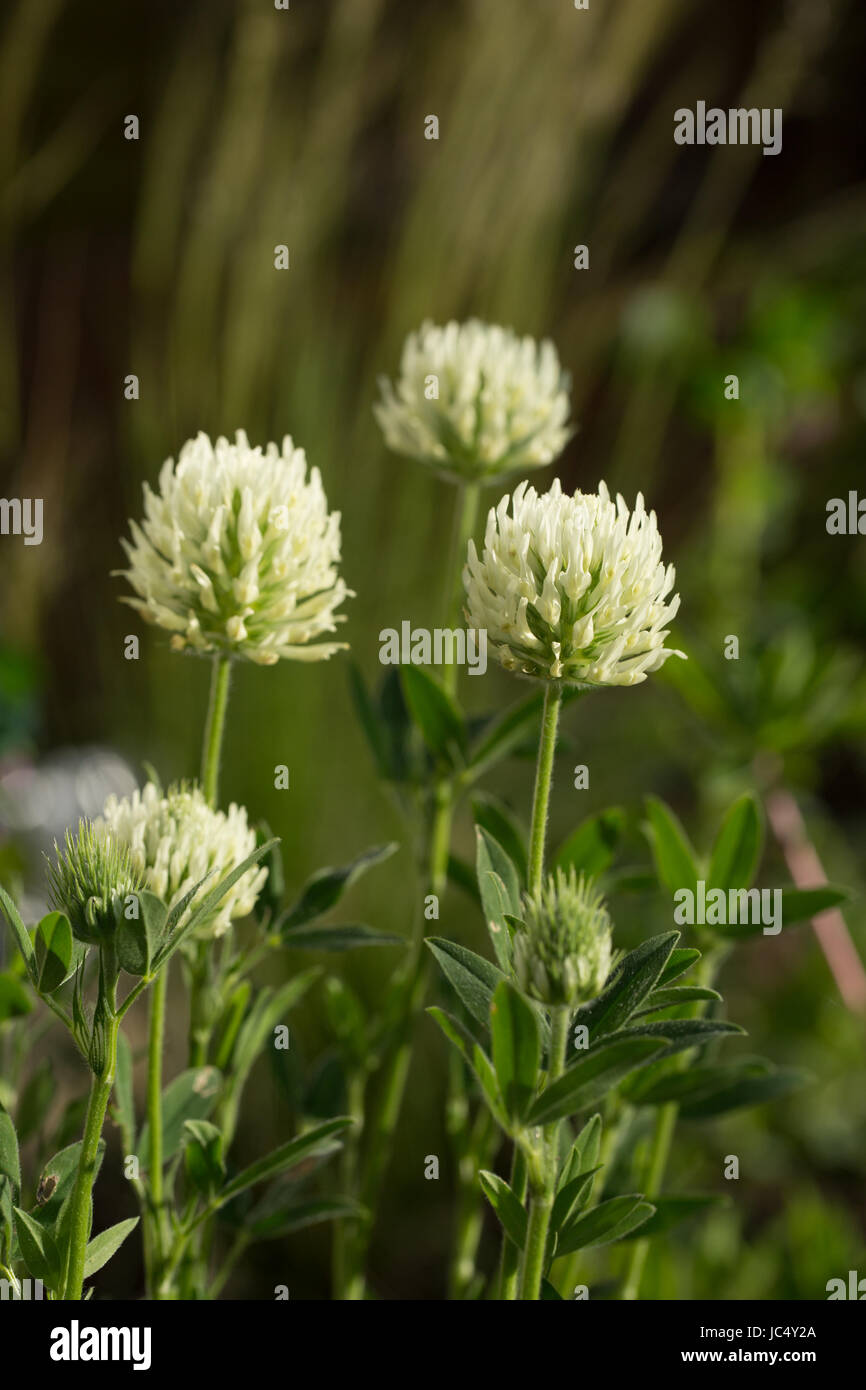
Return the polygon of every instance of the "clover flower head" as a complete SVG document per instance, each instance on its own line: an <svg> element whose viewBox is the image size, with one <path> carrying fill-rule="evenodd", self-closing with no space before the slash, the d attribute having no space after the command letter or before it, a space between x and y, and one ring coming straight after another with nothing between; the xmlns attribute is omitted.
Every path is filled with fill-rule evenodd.
<svg viewBox="0 0 866 1390"><path fill-rule="evenodd" d="M127 798L108 797L99 823L125 848L144 885L171 908L203 879L207 879L186 910L190 910L256 848L256 833L248 824L246 810L232 803L226 812L212 809L198 786L183 783L168 787L165 792L150 782ZM267 874L267 867L253 866L228 889L210 918L198 924L193 933L200 938L218 938L228 930L232 921L246 916L253 910Z"/></svg>
<svg viewBox="0 0 866 1390"><path fill-rule="evenodd" d="M452 321L440 328L428 320L405 340L397 383L380 378L381 400L373 409L389 448L426 464L451 479L490 481L513 470L546 466L558 456L569 439L569 383L552 342L517 336L512 330L473 319L462 324Z"/></svg>
<svg viewBox="0 0 866 1390"><path fill-rule="evenodd" d="M561 869L547 878L538 896L524 896L522 925L516 929L513 939L513 967L518 984L526 994L552 1007L576 1006L593 998L602 990L613 963L611 921L603 898L590 879L576 875L573 866L567 874Z"/></svg>
<svg viewBox="0 0 866 1390"><path fill-rule="evenodd" d="M662 543L654 512L647 513L640 493L631 513L620 494L613 502L603 481L597 493L565 495L557 478L543 495L524 482L489 511L482 555L470 540L463 577L466 594L465 616L470 627L486 630L488 647L506 669L535 678L591 686L632 685L643 681L672 655L685 656L665 646L667 626L679 609L679 595L670 596L675 582L675 567L661 563Z"/></svg>
<svg viewBox="0 0 866 1390"><path fill-rule="evenodd" d="M173 649L201 653L221 653L269 666L284 658L305 661L325 660L346 644L319 640L345 619L335 611L350 592L336 570L340 557L340 513L329 512L318 468L307 473L306 454L286 436L281 446L251 447L244 432L238 430L234 444L220 436L214 445L204 432L183 446L176 463L170 458L161 469L157 492L144 484L144 521L130 523L132 542L123 541L130 568L121 571L138 597L123 599L148 621L170 631Z"/></svg>
<svg viewBox="0 0 866 1390"><path fill-rule="evenodd" d="M115 904L141 888L142 882L126 847L97 822L81 820L75 832L66 831L63 849L55 842L55 862L48 861L49 899L52 908L65 914L77 939L87 944L99 944L112 935L116 929Z"/></svg>

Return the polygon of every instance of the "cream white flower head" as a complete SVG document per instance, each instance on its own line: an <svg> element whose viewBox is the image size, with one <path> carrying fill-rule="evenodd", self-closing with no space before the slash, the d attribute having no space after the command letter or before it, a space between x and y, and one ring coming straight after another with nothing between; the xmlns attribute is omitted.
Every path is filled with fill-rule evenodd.
<svg viewBox="0 0 866 1390"><path fill-rule="evenodd" d="M423 462L450 478L489 481L514 470L546 466L558 456L569 439L569 383L552 342L517 336L509 329L472 319L462 325L452 321L442 328L428 321L405 341L397 385L381 377L382 401L373 408L389 449Z"/></svg>
<svg viewBox="0 0 866 1390"><path fill-rule="evenodd" d="M166 793L150 782L124 799L110 796L94 829L109 832L114 843L128 850L133 869L141 876L144 885L171 908L199 881L210 875L189 906L193 907L256 848L256 832L248 825L246 809L232 803L226 812L211 809L198 786L181 784L167 788ZM252 866L222 897L212 917L195 928L196 936L219 937L227 931L233 920L247 916L253 909L267 875L267 867Z"/></svg>
<svg viewBox="0 0 866 1390"><path fill-rule="evenodd" d="M158 492L144 484L145 518L141 525L131 521L132 543L123 542L130 566L123 572L138 597L123 599L148 621L172 632L172 648L202 653L223 653L269 666L284 658L305 661L325 660L346 644L319 640L345 618L334 611L349 593L337 570L340 554L340 513L329 511L318 468L307 473L306 454L286 437L281 446L251 447L244 432L238 430L234 444L221 437L213 444L204 432L184 445L176 463L169 458L160 472Z"/></svg>
<svg viewBox="0 0 866 1390"><path fill-rule="evenodd" d="M540 495L524 482L489 511L482 556L471 540L463 576L467 599L465 613L469 626L486 630L488 645L505 668L536 678L599 686L636 684L658 669L669 656L685 654L666 648L667 626L679 608L679 595L671 596L676 570L661 563L662 543L654 512L646 513L640 493L631 514L621 495L612 501L602 481L596 494L564 495L557 479L548 492Z"/></svg>

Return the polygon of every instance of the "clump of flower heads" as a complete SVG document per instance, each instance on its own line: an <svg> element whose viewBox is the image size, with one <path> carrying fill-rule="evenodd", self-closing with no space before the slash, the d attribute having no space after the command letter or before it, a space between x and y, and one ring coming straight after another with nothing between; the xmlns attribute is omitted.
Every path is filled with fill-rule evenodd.
<svg viewBox="0 0 866 1390"><path fill-rule="evenodd" d="M282 659L316 661L328 659L345 644L320 640L345 619L335 611L350 592L336 570L340 559L340 513L329 512L318 468L308 474L305 453L286 436L281 446L251 447L245 433L238 430L234 444L220 436L214 445L204 432L184 445L176 463L170 458L161 469L157 492L144 484L144 521L130 523L132 542L123 542L130 566L123 573L138 597L123 599L146 620L170 632L173 649L198 653L220 653L270 666Z"/></svg>
<svg viewBox="0 0 866 1390"><path fill-rule="evenodd" d="M560 454L572 432L569 426L569 379L562 369L554 343L518 336L509 329L472 319L462 325L453 321L442 327L428 321L404 343L400 374L395 384L385 377L380 379L382 401L373 408L389 449L426 464L451 479L488 482L516 469L536 468L550 463Z"/></svg>
<svg viewBox="0 0 866 1390"><path fill-rule="evenodd" d="M603 481L597 493L565 495L557 478L547 493L540 493L524 482L489 511L482 554L471 540L463 576L466 595L465 616L470 627L486 630L488 646L505 668L538 679L596 686L633 685L643 681L672 655L685 655L665 646L669 624L679 609L679 596L671 594L675 581L675 567L662 564L662 542L654 512L647 513L640 493L631 513L621 495L613 502Z"/></svg>
<svg viewBox="0 0 866 1390"><path fill-rule="evenodd" d="M142 789L123 799L110 796L97 827L104 827L125 850L144 885L171 908L202 879L208 878L189 906L191 911L226 875L256 849L256 832L248 825L246 809L232 803L226 812L212 809L196 785L178 784L163 791L150 781ZM252 912L267 875L267 867L253 866L235 882L221 899L211 918L199 923L193 931L197 937L221 937L234 921Z"/></svg>

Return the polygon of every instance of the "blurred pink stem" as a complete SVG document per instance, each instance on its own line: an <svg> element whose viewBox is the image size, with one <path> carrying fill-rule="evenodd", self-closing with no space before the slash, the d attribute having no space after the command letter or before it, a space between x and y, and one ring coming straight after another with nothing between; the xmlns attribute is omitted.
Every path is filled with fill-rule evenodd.
<svg viewBox="0 0 866 1390"><path fill-rule="evenodd" d="M827 879L821 861L811 841L800 809L793 795L784 787L769 792L766 801L767 814L773 833L783 853L794 883L799 888L817 887L826 883ZM828 965L844 1002L852 1012L866 1013L866 971L854 945L842 913L837 909L831 909L814 918L812 925Z"/></svg>

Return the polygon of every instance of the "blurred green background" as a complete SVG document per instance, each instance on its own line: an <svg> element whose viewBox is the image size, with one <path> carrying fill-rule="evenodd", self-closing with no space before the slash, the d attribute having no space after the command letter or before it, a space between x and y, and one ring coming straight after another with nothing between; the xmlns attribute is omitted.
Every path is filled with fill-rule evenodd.
<svg viewBox="0 0 866 1390"><path fill-rule="evenodd" d="M866 556L862 537L827 536L825 503L861 485L866 427L866 170L861 87L866 11L853 1L592 0L588 12L562 0L294 0L286 13L265 0L163 0L108 7L91 0L17 0L0 35L0 493L45 499L44 544L0 537L0 868L38 898L39 851L63 821L152 762L164 778L196 774L209 669L171 654L158 630L141 631L141 660L123 660L123 636L141 629L119 602L120 536L140 509L141 487L191 434L247 431L253 444L290 433L322 472L330 504L342 511L352 659L375 681L380 628L439 622L451 532L450 489L414 464L386 455L371 412L379 373L396 371L402 339L425 318L480 317L554 340L572 380L578 433L555 469L567 487L608 485L655 507L683 601L674 635L693 660L638 687L597 696L567 713L551 829L558 840L584 816L614 802L630 811L630 861L648 861L639 826L644 794L666 797L704 848L730 798L747 787L783 786L796 796L830 880L863 891ZM823 1298L826 1280L866 1268L864 1015L845 1005L811 928L760 942L732 955L721 984L755 1051L809 1068L818 1082L805 1096L683 1132L669 1181L719 1190L723 1155L739 1154L742 1176L729 1207L652 1254L645 1292L660 1298ZM241 669L235 678L223 789L281 835L290 892L318 865L345 861L372 842L407 836L377 779L349 700L346 657L324 665ZM424 1018L372 1258L373 1284L383 1297L442 1297L452 1188L442 1116L447 1070L443 1041ZM328 1295L328 1233L325 1229L253 1250L226 1292L232 1297ZM784 109L784 149L677 147L672 112L700 101ZM406 934L416 905L407 847L354 890L351 917ZM286 1131L281 1092L262 1061L239 1145L248 1158ZM652 896L614 904L621 945L671 925L666 905ZM318 1063L330 1042L315 996L294 1021L295 1060ZM386 992L393 959L385 952L340 961L371 1005ZM483 950L483 925L468 900L451 891L438 930ZM521 692L508 677L463 681L470 707L497 708ZM493 788L525 816L533 774L530 763L497 774ZM73 1055L52 1059L58 1106L86 1082ZM125 1215L131 1199L107 1165L97 1200ZM866 950L866 914L857 895L845 915L861 958ZM138 1289L135 1251L117 1260L116 1296ZM763 881L788 881L783 858L770 842ZM185 1021L178 1009L168 1064L181 1066ZM590 767L589 791L571 789L571 756ZM462 813L454 847L471 859L471 820ZM443 1155L442 1181L423 1181L424 1155ZM291 791L274 791L274 765L290 766ZM740 662L723 660L726 635L739 635ZM290 270L274 270L275 245L289 246ZM573 268L575 245L589 246L589 270ZM439 141L424 140L426 115L439 116ZM127 115L139 116L140 140L123 139ZM127 374L139 376L140 399L123 398ZM727 374L739 375L739 401L724 398Z"/></svg>

